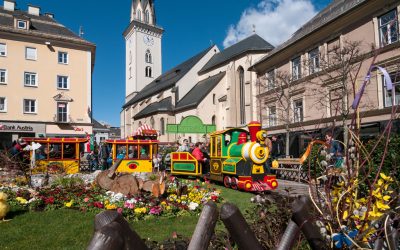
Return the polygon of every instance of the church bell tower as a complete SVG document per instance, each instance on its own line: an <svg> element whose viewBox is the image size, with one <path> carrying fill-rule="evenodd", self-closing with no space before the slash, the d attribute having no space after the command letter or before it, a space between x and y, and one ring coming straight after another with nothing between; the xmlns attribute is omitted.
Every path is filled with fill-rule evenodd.
<svg viewBox="0 0 400 250"><path fill-rule="evenodd" d="M126 30L123 33L126 45L126 85L125 102L129 101L133 96L144 88L148 84L162 74L162 57L161 44L163 29L156 25L156 20L154 4L154 0L132 0L130 15L130 23Z"/></svg>

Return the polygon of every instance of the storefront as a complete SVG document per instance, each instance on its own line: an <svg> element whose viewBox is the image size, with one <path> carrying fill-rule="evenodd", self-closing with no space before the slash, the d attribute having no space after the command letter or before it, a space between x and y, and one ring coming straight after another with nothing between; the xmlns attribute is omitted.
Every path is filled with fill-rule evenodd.
<svg viewBox="0 0 400 250"><path fill-rule="evenodd" d="M13 141L17 140L21 137L40 137L45 136L46 126L45 124L37 123L28 123L6 122L0 122L0 149L3 149L11 147Z"/></svg>
<svg viewBox="0 0 400 250"><path fill-rule="evenodd" d="M93 132L93 129L91 125L80 125L60 124L61 125L53 124L49 124L47 125L46 126L46 137L81 137L81 138L85 137L89 134L90 136Z"/></svg>

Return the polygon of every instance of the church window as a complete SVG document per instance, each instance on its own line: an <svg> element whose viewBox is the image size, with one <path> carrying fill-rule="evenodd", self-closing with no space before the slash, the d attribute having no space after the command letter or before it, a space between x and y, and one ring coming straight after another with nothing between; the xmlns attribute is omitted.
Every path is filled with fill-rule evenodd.
<svg viewBox="0 0 400 250"><path fill-rule="evenodd" d="M152 130L155 126L155 121L153 117L151 117L150 122Z"/></svg>
<svg viewBox="0 0 400 250"><path fill-rule="evenodd" d="M214 125L216 125L216 116L214 115L213 114L211 124Z"/></svg>
<svg viewBox="0 0 400 250"><path fill-rule="evenodd" d="M129 78L132 78L132 71L130 66L129 69Z"/></svg>
<svg viewBox="0 0 400 250"><path fill-rule="evenodd" d="M129 51L129 64L132 64L132 53L133 52Z"/></svg>
<svg viewBox="0 0 400 250"><path fill-rule="evenodd" d="M148 77L152 77L152 68L149 66L148 65L145 69L145 76Z"/></svg>
<svg viewBox="0 0 400 250"><path fill-rule="evenodd" d="M237 75L238 73L239 86L239 90L240 96L239 100L240 122L241 124L245 124L246 120L245 119L245 91L244 74L244 70L241 66L238 70Z"/></svg>
<svg viewBox="0 0 400 250"><path fill-rule="evenodd" d="M145 55L145 59L146 63L152 63L152 56L150 50L147 50Z"/></svg>
<svg viewBox="0 0 400 250"><path fill-rule="evenodd" d="M160 121L160 134L163 135L165 134L165 123L164 118L161 118Z"/></svg>
<svg viewBox="0 0 400 250"><path fill-rule="evenodd" d="M146 9L144 19L145 23L149 23L149 18L150 20L149 15L150 17L149 12L148 10L147 10Z"/></svg>
<svg viewBox="0 0 400 250"><path fill-rule="evenodd" d="M140 22L141 20L141 12L139 9L137 12L137 18Z"/></svg>

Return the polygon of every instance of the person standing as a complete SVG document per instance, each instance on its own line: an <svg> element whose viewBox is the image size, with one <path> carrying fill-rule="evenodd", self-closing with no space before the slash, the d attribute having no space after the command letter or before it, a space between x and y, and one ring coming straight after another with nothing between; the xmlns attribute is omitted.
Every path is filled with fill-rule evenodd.
<svg viewBox="0 0 400 250"><path fill-rule="evenodd" d="M107 161L109 156L109 151L106 143L102 142L100 145L100 155L102 167L102 170L104 170L108 169L108 165Z"/></svg>
<svg viewBox="0 0 400 250"><path fill-rule="evenodd" d="M271 151L271 155L272 159L275 159L281 157L283 154L284 156L284 150L283 141L279 139L276 135L273 135L271 139L272 139L271 143L272 143Z"/></svg>
<svg viewBox="0 0 400 250"><path fill-rule="evenodd" d="M343 163L342 152L342 148L339 142L339 141L333 139L333 135L329 130L325 135L325 139L328 145L327 149L331 157L331 161L334 165L337 168L341 167L342 163Z"/></svg>
<svg viewBox="0 0 400 250"><path fill-rule="evenodd" d="M203 172L206 173L208 172L207 163L207 158L205 158L203 153L202 151L203 147L203 143L199 142L196 142L194 150L192 151L192 155L195 157L199 164L201 164Z"/></svg>
<svg viewBox="0 0 400 250"><path fill-rule="evenodd" d="M187 139L184 139L183 142L183 144L179 146L178 150L176 151L181 152L188 152L190 151L189 147L189 143Z"/></svg>

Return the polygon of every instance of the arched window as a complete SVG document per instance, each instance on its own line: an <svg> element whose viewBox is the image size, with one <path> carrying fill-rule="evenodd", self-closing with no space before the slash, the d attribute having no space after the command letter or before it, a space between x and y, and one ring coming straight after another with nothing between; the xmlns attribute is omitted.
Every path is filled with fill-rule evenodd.
<svg viewBox="0 0 400 250"><path fill-rule="evenodd" d="M150 18L148 17L150 17L148 9L147 11L146 9L144 19L145 23L149 23Z"/></svg>
<svg viewBox="0 0 400 250"><path fill-rule="evenodd" d="M155 121L153 117L151 117L150 122L152 129L155 127Z"/></svg>
<svg viewBox="0 0 400 250"><path fill-rule="evenodd" d="M132 64L132 53L133 52L129 51L129 64Z"/></svg>
<svg viewBox="0 0 400 250"><path fill-rule="evenodd" d="M152 68L149 66L148 65L145 69L145 76L148 77L152 77Z"/></svg>
<svg viewBox="0 0 400 250"><path fill-rule="evenodd" d="M245 113L245 90L244 73L244 69L241 67L239 67L237 72L239 85L239 92L240 96L239 101L240 122L241 124L245 124L246 120Z"/></svg>
<svg viewBox="0 0 400 250"><path fill-rule="evenodd" d="M141 20L141 11L139 10L137 10L137 18L140 22Z"/></svg>
<svg viewBox="0 0 400 250"><path fill-rule="evenodd" d="M145 59L146 63L152 63L152 56L150 50L147 50L145 55Z"/></svg>
<svg viewBox="0 0 400 250"><path fill-rule="evenodd" d="M165 125L164 118L161 118L160 121L160 131L161 135L164 135L165 133Z"/></svg>
<svg viewBox="0 0 400 250"><path fill-rule="evenodd" d="M216 125L216 119L215 115L213 115L211 121L212 119L211 123L212 125Z"/></svg>

